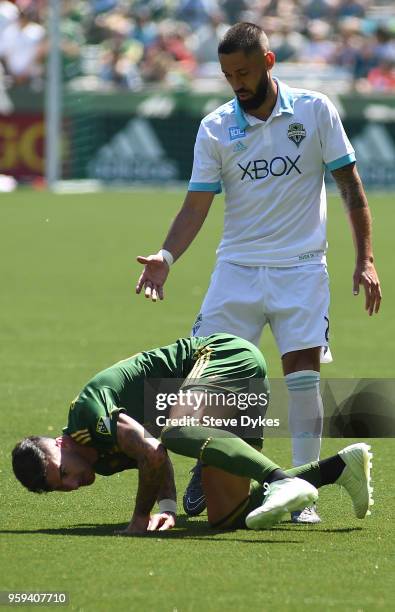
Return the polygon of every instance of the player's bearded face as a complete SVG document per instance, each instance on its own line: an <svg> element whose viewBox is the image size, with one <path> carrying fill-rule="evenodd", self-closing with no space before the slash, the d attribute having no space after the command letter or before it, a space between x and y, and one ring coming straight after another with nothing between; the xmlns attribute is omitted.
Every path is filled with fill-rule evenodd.
<svg viewBox="0 0 395 612"><path fill-rule="evenodd" d="M236 95L239 103L243 110L247 110L257 109L264 103L267 97L269 89L269 75L266 54L261 50L260 52L252 53L248 55L241 51L233 53L219 55L220 62L223 73Z"/></svg>
<svg viewBox="0 0 395 612"><path fill-rule="evenodd" d="M235 92L237 96L240 106L246 111L259 108L263 103L267 96L269 81L267 72L265 71L262 75L254 91L248 90L243 88L238 90Z"/></svg>

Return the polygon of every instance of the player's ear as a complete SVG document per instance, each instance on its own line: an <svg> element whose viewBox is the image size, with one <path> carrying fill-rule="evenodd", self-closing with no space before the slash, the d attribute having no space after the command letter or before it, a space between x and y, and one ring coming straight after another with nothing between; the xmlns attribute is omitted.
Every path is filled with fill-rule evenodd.
<svg viewBox="0 0 395 612"><path fill-rule="evenodd" d="M265 54L265 60L267 69L270 70L272 69L275 63L275 53L272 51L267 51Z"/></svg>
<svg viewBox="0 0 395 612"><path fill-rule="evenodd" d="M72 440L68 437L70 436L60 436L55 439L55 444L60 448L70 448L72 444Z"/></svg>

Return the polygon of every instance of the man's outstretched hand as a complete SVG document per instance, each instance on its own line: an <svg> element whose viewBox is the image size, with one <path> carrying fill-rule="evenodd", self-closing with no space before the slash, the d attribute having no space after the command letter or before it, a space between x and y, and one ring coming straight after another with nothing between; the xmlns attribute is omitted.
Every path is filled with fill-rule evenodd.
<svg viewBox="0 0 395 612"><path fill-rule="evenodd" d="M146 298L156 302L158 298L163 301L164 297L163 286L169 273L169 266L160 254L155 254L147 257L141 256L137 256L137 261L145 266L143 271L138 280L136 287L136 293L140 294L143 286L145 290L144 293Z"/></svg>

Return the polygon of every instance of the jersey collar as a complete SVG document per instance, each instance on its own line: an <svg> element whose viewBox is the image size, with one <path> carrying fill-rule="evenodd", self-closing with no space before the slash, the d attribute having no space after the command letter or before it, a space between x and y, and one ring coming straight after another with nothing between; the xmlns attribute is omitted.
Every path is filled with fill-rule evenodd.
<svg viewBox="0 0 395 612"><path fill-rule="evenodd" d="M290 114L294 114L294 98L291 89L284 83L283 83L276 78L274 78L278 86L278 94L276 103L271 115L268 120L269 121L274 117L281 115L284 113ZM248 121L248 117L239 104L237 97L234 98L236 119L238 126L241 130L244 130L252 124Z"/></svg>

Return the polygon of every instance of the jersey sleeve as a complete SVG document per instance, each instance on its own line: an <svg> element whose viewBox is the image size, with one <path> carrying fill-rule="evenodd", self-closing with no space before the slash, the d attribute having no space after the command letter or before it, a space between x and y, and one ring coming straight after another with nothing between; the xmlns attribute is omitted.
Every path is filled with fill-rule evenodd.
<svg viewBox="0 0 395 612"><path fill-rule="evenodd" d="M318 116L318 127L322 148L323 156L323 160L327 168L331 171L338 169L355 161L355 152L347 136L341 121L338 111L332 102L325 95L320 101Z"/></svg>
<svg viewBox="0 0 395 612"><path fill-rule="evenodd" d="M90 394L82 392L70 406L67 426L63 429L63 433L72 437L77 443L94 447L102 450L113 448L117 443L117 421L119 413L125 409L116 406L113 395L109 389L103 389L100 394Z"/></svg>
<svg viewBox="0 0 395 612"><path fill-rule="evenodd" d="M199 129L196 140L194 150L194 159L191 179L189 184L188 191L210 191L219 194L222 190L221 183L221 163L219 154L215 147L215 142L213 137L210 133L209 127L201 123Z"/></svg>

